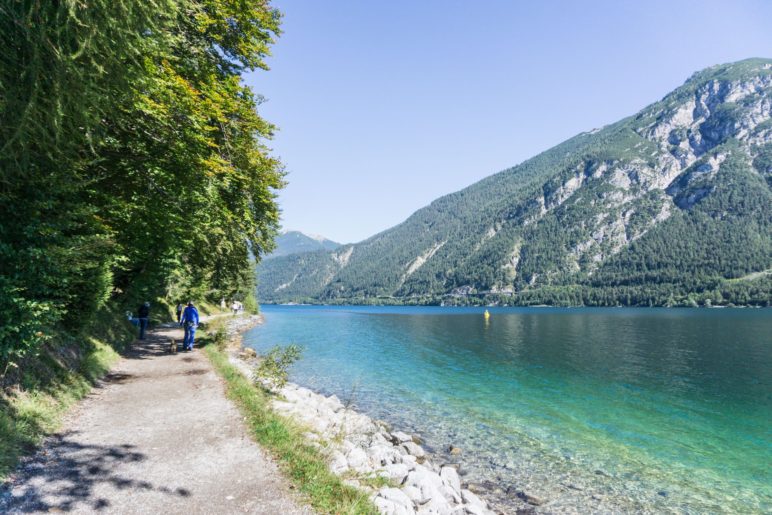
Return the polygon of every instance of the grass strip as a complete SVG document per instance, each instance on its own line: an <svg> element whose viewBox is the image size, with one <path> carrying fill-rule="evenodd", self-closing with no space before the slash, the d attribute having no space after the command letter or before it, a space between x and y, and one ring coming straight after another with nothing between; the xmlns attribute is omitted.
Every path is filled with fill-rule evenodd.
<svg viewBox="0 0 772 515"><path fill-rule="evenodd" d="M20 457L32 451L46 435L50 434L59 428L64 414L70 406L90 392L97 379L105 375L120 356L111 346L95 338L90 338L82 344L84 351L77 368L73 369L56 358L54 354L44 352L37 358L34 369L25 373L19 386L0 393L0 482L4 481L17 464Z"/></svg>
<svg viewBox="0 0 772 515"><path fill-rule="evenodd" d="M319 512L341 514L378 514L377 510L369 499L367 494L346 484L329 470L326 461L320 451L306 443L302 429L287 419L276 414L270 407L268 394L254 385L229 362L226 354L214 345L206 345L205 351L215 368L225 381L227 395L240 409L255 440L275 456L284 472L307 497L311 505Z"/></svg>

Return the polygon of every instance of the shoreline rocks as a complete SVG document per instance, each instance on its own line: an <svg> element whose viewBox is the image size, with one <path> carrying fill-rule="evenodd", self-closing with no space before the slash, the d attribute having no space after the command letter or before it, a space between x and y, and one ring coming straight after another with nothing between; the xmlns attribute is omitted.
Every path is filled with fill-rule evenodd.
<svg viewBox="0 0 772 515"><path fill-rule="evenodd" d="M277 396L272 402L272 407L280 414L301 423L309 429L306 440L328 456L330 470L353 486L371 492L371 499L381 513L388 515L432 514L441 515L490 515L494 513L487 501L462 486L456 464L436 464L419 443L420 439L400 431L391 432L385 423L377 421L346 406L334 395L326 397L291 382L279 390L273 389ZM254 363L251 354L242 350L230 353L229 360L250 379L254 378L253 369ZM387 482L387 486L375 487L369 485Z"/></svg>

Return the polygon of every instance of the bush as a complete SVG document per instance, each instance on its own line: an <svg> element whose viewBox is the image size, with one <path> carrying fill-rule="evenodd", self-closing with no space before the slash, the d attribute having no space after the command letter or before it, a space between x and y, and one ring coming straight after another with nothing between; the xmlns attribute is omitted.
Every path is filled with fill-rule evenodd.
<svg viewBox="0 0 772 515"><path fill-rule="evenodd" d="M286 347L276 346L271 349L262 358L256 369L256 381L265 380L273 387L279 389L285 386L288 380L288 370L291 365L301 358L302 351L301 347L295 344L291 344Z"/></svg>

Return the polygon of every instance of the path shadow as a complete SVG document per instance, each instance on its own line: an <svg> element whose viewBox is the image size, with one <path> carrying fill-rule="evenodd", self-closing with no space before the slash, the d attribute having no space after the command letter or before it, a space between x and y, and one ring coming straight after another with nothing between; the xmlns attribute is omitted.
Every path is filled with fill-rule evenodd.
<svg viewBox="0 0 772 515"><path fill-rule="evenodd" d="M129 444L105 446L82 444L71 438L77 433L70 432L51 437L43 449L36 454L33 459L19 468L15 478L5 485L0 486L0 513L24 513L81 509L99 511L112 509L109 499L97 496L94 492L96 486L107 483L120 490L130 489L137 491L156 491L172 496L189 497L191 492L183 488L171 488L167 486L156 486L147 481L131 479L123 476L118 472L123 464L145 461L146 456L136 451L134 446Z"/></svg>
<svg viewBox="0 0 772 515"><path fill-rule="evenodd" d="M148 334L146 340L136 340L130 344L122 354L126 359L150 359L162 356L173 356L169 351L169 345L172 338L166 335L153 332ZM181 338L174 338L179 350L181 346Z"/></svg>

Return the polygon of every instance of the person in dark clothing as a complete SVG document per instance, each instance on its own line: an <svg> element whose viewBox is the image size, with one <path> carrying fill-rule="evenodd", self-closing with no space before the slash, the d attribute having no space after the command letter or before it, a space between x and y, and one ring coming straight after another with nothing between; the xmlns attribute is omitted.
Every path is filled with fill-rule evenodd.
<svg viewBox="0 0 772 515"><path fill-rule="evenodd" d="M145 331L149 323L150 303L145 301L138 309L139 329L139 339L144 341L145 337Z"/></svg>
<svg viewBox="0 0 772 515"><path fill-rule="evenodd" d="M181 316L183 311L183 307L182 303L178 303L176 307L176 313L177 321L179 324L181 320Z"/></svg>
<svg viewBox="0 0 772 515"><path fill-rule="evenodd" d="M189 351L193 349L196 329L199 323L199 314L192 301L189 301L187 307L184 309L180 323L184 328L185 332L183 342L183 350Z"/></svg>

